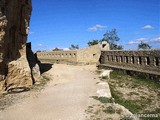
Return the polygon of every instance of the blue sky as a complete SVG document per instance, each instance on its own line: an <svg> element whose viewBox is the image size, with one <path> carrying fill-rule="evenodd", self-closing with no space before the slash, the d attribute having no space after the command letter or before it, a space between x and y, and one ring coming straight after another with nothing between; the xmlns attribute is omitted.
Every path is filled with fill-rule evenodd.
<svg viewBox="0 0 160 120"><path fill-rule="evenodd" d="M137 49L137 44L141 41L150 44L154 48L160 48L160 0L44 0L46 1L40 0L32 0L33 9L30 24L30 32L28 37L28 41L32 42L32 48L34 51L39 50L50 50L56 47L66 49L72 44L78 44L82 48L87 47L87 42L96 39L102 39L105 32L112 29L112 28L116 28L120 39L119 44L124 46L124 49Z"/></svg>

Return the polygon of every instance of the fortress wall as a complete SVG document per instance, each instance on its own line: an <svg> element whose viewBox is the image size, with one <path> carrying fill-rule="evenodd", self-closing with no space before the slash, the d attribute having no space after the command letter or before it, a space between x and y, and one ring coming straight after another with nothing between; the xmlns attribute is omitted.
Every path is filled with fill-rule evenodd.
<svg viewBox="0 0 160 120"><path fill-rule="evenodd" d="M59 62L57 63L61 62L65 63L70 62L75 62L73 63L77 62L77 51L75 50L71 51L59 51L45 52L37 52L37 56L40 61L43 62L48 62L52 63Z"/></svg>
<svg viewBox="0 0 160 120"><path fill-rule="evenodd" d="M41 62L58 63L65 63L78 64L76 63L81 64L90 64L97 63L99 60L101 52L101 45L96 45L92 46L82 49L66 51L60 51L44 52L37 52L37 56L38 58Z"/></svg>
<svg viewBox="0 0 160 120"><path fill-rule="evenodd" d="M127 70L134 71L142 72L151 74L160 75L160 50L139 50L129 51L122 50L118 51L103 51L101 52L100 65L98 66L103 67L107 67L121 69Z"/></svg>
<svg viewBox="0 0 160 120"><path fill-rule="evenodd" d="M96 63L98 62L100 57L101 51L100 45L99 44L97 45L91 46L83 49L79 49L77 52L77 61L80 63L85 63L89 64Z"/></svg>

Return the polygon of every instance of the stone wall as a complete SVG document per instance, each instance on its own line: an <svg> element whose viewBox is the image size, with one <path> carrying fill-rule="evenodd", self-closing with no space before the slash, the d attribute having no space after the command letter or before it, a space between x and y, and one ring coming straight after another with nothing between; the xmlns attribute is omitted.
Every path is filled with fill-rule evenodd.
<svg viewBox="0 0 160 120"><path fill-rule="evenodd" d="M73 51L59 51L45 52L37 52L37 56L40 61L43 62L56 63L60 63L58 62L62 63L66 63L70 62L75 63L77 62L77 51L75 50L71 50Z"/></svg>
<svg viewBox="0 0 160 120"><path fill-rule="evenodd" d="M0 0L0 91L5 90L7 90L11 88L18 87L29 86L33 84L32 76L31 75L31 71L27 60L26 51L26 44L28 32L29 24L32 8L31 4L31 0Z"/></svg>
<svg viewBox="0 0 160 120"><path fill-rule="evenodd" d="M37 52L37 55L38 59L42 62L59 63L63 63L80 64L93 64L98 62L100 57L101 51L101 45L93 45L95 46L91 46L83 49L74 50L64 51L60 51L44 52Z"/></svg>
<svg viewBox="0 0 160 120"><path fill-rule="evenodd" d="M143 72L145 73L157 75L160 75L160 50L142 50L128 51L122 50L118 51L114 50L116 51L103 51L101 52L100 65L98 66L103 67L101 66L106 67L121 69L133 71Z"/></svg>
<svg viewBox="0 0 160 120"><path fill-rule="evenodd" d="M92 64L97 63L99 60L101 52L101 45L98 44L98 45L91 46L86 48L77 50L77 62L81 63Z"/></svg>

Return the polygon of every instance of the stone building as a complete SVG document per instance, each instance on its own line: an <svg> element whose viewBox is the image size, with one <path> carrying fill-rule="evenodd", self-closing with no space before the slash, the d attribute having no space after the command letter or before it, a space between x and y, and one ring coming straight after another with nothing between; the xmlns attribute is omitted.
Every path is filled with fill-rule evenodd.
<svg viewBox="0 0 160 120"><path fill-rule="evenodd" d="M28 32L30 18L32 9L31 0L0 0L0 91L5 90L7 90L14 87L18 87L29 86L33 84L30 67L29 66L26 55L26 44Z"/></svg>

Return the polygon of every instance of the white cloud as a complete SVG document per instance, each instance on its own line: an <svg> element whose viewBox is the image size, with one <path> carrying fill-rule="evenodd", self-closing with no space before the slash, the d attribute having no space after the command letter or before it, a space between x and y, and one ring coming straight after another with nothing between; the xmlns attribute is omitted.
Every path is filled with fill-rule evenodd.
<svg viewBox="0 0 160 120"><path fill-rule="evenodd" d="M141 41L145 43L160 43L160 37L156 37L158 38L139 38L129 42L128 44L137 44L141 43Z"/></svg>
<svg viewBox="0 0 160 120"><path fill-rule="evenodd" d="M160 43L160 37L152 39L152 42Z"/></svg>
<svg viewBox="0 0 160 120"><path fill-rule="evenodd" d="M65 51L71 50L68 48L63 48L64 52Z"/></svg>
<svg viewBox="0 0 160 120"><path fill-rule="evenodd" d="M38 44L39 48L40 47L44 46L42 44Z"/></svg>
<svg viewBox="0 0 160 120"><path fill-rule="evenodd" d="M102 30L106 28L107 27L99 24L96 25L88 28L89 31L95 31Z"/></svg>
<svg viewBox="0 0 160 120"><path fill-rule="evenodd" d="M154 29L154 27L150 25L145 25L145 26L141 28L143 29Z"/></svg>

